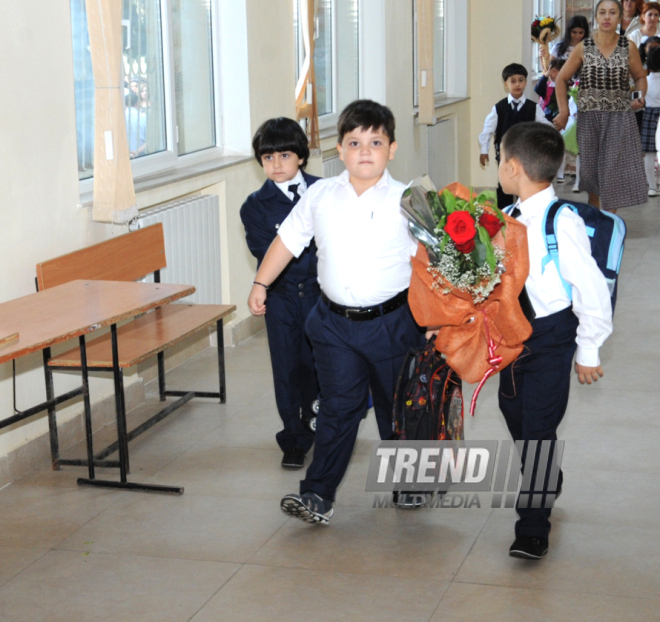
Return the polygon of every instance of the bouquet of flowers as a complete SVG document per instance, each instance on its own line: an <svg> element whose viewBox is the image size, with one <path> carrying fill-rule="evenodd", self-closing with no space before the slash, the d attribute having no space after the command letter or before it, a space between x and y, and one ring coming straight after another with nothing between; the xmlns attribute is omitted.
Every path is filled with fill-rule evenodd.
<svg viewBox="0 0 660 622"><path fill-rule="evenodd" d="M558 37L560 33L558 25L559 20L549 16L545 17L539 17L537 16L532 23L531 28L531 37L533 41L539 44L542 63L545 72L549 61L549 43L553 40Z"/></svg>
<svg viewBox="0 0 660 622"><path fill-rule="evenodd" d="M436 338L436 348L444 355L449 365L467 382L481 382L474 395L471 410L473 414L477 394L486 379L514 360L522 350L522 343L531 335L531 326L522 312L518 299L528 274L529 266L525 226L501 212L495 205L494 192L485 192L477 196L456 182L438 193L427 176L414 181L402 196L401 204L411 232L419 242L417 255L412 258L413 272L409 294L410 309L420 326L441 327Z"/></svg>

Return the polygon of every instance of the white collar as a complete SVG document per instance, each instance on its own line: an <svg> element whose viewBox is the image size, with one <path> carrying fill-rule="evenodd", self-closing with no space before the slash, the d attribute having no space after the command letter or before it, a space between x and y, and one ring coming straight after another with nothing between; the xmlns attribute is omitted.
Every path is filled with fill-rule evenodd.
<svg viewBox="0 0 660 622"><path fill-rule="evenodd" d="M523 94L518 101L521 106L526 102L526 96ZM510 104L516 101L510 93L508 96L508 103Z"/></svg>
<svg viewBox="0 0 660 622"><path fill-rule="evenodd" d="M301 184L303 192L306 189L306 184L304 178L300 169L299 169L295 177L290 180L283 182L274 182L279 189L287 196L289 196L289 192L288 189L290 185L295 184ZM303 194L300 191L299 194Z"/></svg>
<svg viewBox="0 0 660 622"><path fill-rule="evenodd" d="M378 188L384 186L391 186L392 178L387 169L386 168L381 177L378 181L372 188ZM350 175L348 170L344 170L337 178L338 182L343 185L346 186L350 185Z"/></svg>
<svg viewBox="0 0 660 622"><path fill-rule="evenodd" d="M533 195L523 202L517 201L516 206L521 210L521 215L526 218L530 218L541 211L546 209L551 202L557 197L553 186L549 184L549 187Z"/></svg>

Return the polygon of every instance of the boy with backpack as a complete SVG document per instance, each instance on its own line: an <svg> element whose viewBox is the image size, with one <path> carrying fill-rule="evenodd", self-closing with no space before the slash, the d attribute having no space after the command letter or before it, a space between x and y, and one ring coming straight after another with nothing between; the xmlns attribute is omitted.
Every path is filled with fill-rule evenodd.
<svg viewBox="0 0 660 622"><path fill-rule="evenodd" d="M523 441L522 469L529 460L535 461L531 481L535 483L537 470L545 468L542 507L533 507L530 491L522 490L517 503L518 520L515 529L515 540L510 549L511 556L527 559L540 559L547 553L550 528L550 496L555 497L561 493L562 475L560 470L556 491L548 489L551 454L541 459L541 442L528 454L529 441L556 441L558 427L565 413L568 401L572 361L577 349L575 368L580 383L590 384L603 376L598 350L612 331L612 302L606 278L593 257L585 221L567 206L553 214L558 203L551 181L555 176L564 156L564 144L561 135L551 126L530 121L512 126L502 139L499 178L503 191L520 197L509 214L527 226L530 268L526 289L536 315L532 323L533 332L519 358L500 372L499 405L514 441ZM549 241L546 235L548 221L555 230ZM599 217L612 220L612 215L596 212Z"/></svg>

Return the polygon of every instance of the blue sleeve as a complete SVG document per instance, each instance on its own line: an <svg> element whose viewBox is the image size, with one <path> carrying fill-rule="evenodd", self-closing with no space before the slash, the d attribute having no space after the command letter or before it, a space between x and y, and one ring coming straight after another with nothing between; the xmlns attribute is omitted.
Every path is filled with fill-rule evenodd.
<svg viewBox="0 0 660 622"><path fill-rule="evenodd" d="M534 89L537 94L542 98L544 98L546 93L548 79L547 76L543 76L536 85Z"/></svg>
<svg viewBox="0 0 660 622"><path fill-rule="evenodd" d="M251 254L261 262L267 251L275 236L272 231L266 228L265 223L262 223L258 215L258 200L251 194L246 200L240 210L240 215L246 234L246 241Z"/></svg>

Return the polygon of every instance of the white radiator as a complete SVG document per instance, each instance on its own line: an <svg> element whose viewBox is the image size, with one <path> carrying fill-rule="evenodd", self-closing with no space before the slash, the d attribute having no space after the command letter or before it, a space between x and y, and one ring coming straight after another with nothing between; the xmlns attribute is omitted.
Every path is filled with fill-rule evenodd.
<svg viewBox="0 0 660 622"><path fill-rule="evenodd" d="M159 222L163 224L167 268L161 271L161 282L166 283L194 285L197 292L181 301L186 303L207 304L222 304L219 199L217 195L206 195L169 204L154 209L140 212L138 219L138 228L146 227ZM153 282L153 276L146 279Z"/></svg>
<svg viewBox="0 0 660 622"><path fill-rule="evenodd" d="M428 128L428 173L436 188L440 189L451 183L458 181L456 165L458 155L457 150L456 125L454 118L450 118L442 121Z"/></svg>
<svg viewBox="0 0 660 622"><path fill-rule="evenodd" d="M345 169L344 163L340 160L338 154L324 159L323 162L323 177L326 178L337 176L341 174Z"/></svg>

